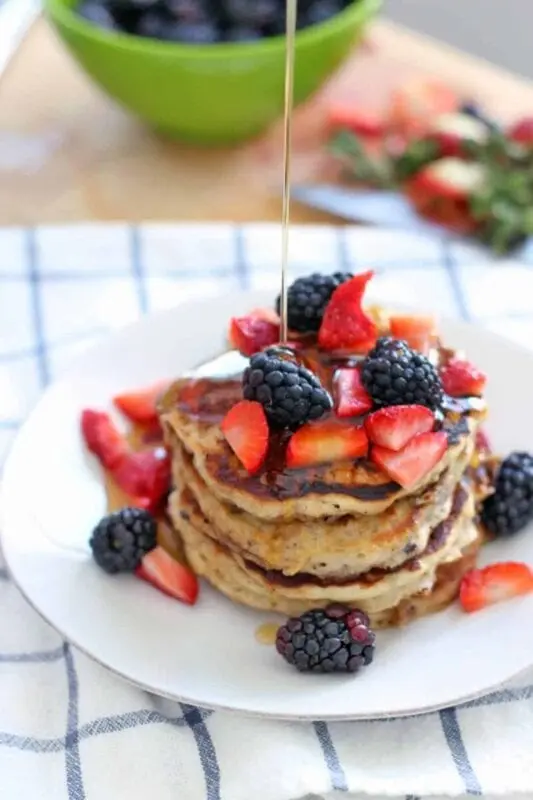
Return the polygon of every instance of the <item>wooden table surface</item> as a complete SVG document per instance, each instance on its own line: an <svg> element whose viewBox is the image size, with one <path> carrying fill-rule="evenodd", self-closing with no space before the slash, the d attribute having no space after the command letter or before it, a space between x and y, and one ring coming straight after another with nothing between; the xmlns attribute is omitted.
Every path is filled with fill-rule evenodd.
<svg viewBox="0 0 533 800"><path fill-rule="evenodd" d="M112 103L87 79L60 44L44 20L37 21L0 82L0 224L28 224L82 220L158 219L189 220L280 220L281 141L279 126L260 140L234 149L217 150L199 149L158 138ZM474 96L503 120L533 111L533 83L382 20L371 29L366 45L345 66L312 103L299 111L295 129L295 179L306 180L322 177L327 167L317 143L317 125L325 101L348 96L368 105L382 105L391 88L414 74L424 73L445 80L468 96ZM326 221L327 215L294 206L294 221Z"/></svg>

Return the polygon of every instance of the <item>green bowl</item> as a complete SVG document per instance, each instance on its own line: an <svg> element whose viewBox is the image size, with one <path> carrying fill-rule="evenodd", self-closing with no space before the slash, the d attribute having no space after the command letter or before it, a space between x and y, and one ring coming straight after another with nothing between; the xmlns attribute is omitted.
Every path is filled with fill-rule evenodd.
<svg viewBox="0 0 533 800"><path fill-rule="evenodd" d="M210 45L192 45L163 42L104 30L86 21L76 13L77 0L44 0L49 18L73 55L90 76L113 98L153 127L173 137L204 144L230 144L257 135L282 113L283 105L285 39L281 36L250 43L226 43ZM341 62L362 35L366 25L379 9L383 0L359 0L328 21L297 32L294 95L296 104L310 96Z"/></svg>

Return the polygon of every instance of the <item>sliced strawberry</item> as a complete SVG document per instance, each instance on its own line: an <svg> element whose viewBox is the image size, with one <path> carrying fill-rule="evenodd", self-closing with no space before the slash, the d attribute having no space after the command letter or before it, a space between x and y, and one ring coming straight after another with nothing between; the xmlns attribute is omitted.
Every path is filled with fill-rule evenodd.
<svg viewBox="0 0 533 800"><path fill-rule="evenodd" d="M222 431L228 443L246 470L251 474L255 473L261 466L267 454L269 439L268 425L265 413L261 404L254 401L242 400L230 409L222 422Z"/></svg>
<svg viewBox="0 0 533 800"><path fill-rule="evenodd" d="M391 98L388 123L395 131L409 137L420 136L427 132L436 116L457 110L460 104L460 100L457 94L448 86L435 80L424 78L414 78L395 90Z"/></svg>
<svg viewBox="0 0 533 800"><path fill-rule="evenodd" d="M395 451L399 451L418 434L428 433L433 430L435 419L433 412L426 407L418 405L399 405L380 409L365 419L365 427L370 440L377 445Z"/></svg>
<svg viewBox="0 0 533 800"><path fill-rule="evenodd" d="M481 188L486 178L486 168L481 164L474 162L467 162L461 159L453 157L448 157L439 159L420 170L410 182L411 188L416 187L422 195L435 198L447 198L457 200L466 200Z"/></svg>
<svg viewBox="0 0 533 800"><path fill-rule="evenodd" d="M511 125L507 132L507 136L514 141L524 145L533 146L533 117L529 116L521 119Z"/></svg>
<svg viewBox="0 0 533 800"><path fill-rule="evenodd" d="M333 421L305 425L294 434L289 441L286 453L286 461L287 467L294 469L318 464L355 459L366 455L368 448L368 439L364 428L350 425L343 425Z"/></svg>
<svg viewBox="0 0 533 800"><path fill-rule="evenodd" d="M441 371L441 380L445 392L453 397L481 396L485 387L487 378L485 374L468 361L460 359L453 358L445 365Z"/></svg>
<svg viewBox="0 0 533 800"><path fill-rule="evenodd" d="M471 115L458 112L450 112L437 117L432 124L429 135L433 139L438 142L442 156L461 156L465 154L465 143L472 142L482 145L488 140L490 132L488 126L482 121Z"/></svg>
<svg viewBox="0 0 533 800"><path fill-rule="evenodd" d="M146 581L165 594L192 606L196 602L199 590L198 580L191 570L176 560L159 545L145 555L135 573L138 577Z"/></svg>
<svg viewBox="0 0 533 800"><path fill-rule="evenodd" d="M395 481L404 488L408 489L417 484L439 461L447 450L447 437L444 431L417 434L398 452L379 446L374 446L371 450L371 459Z"/></svg>
<svg viewBox="0 0 533 800"><path fill-rule="evenodd" d="M334 384L336 399L336 414L340 417L349 417L361 415L371 410L373 403L371 398L365 389L362 383L360 370L357 368L344 368L336 371L334 380Z"/></svg>
<svg viewBox="0 0 533 800"><path fill-rule="evenodd" d="M248 357L260 351L264 348L279 342L280 334L280 330L279 321L276 323L268 319L253 315L237 318L231 318L228 336L231 346L242 354Z"/></svg>
<svg viewBox="0 0 533 800"><path fill-rule="evenodd" d="M327 350L331 350L355 348L376 338L377 329L375 323L363 310L361 304L366 285L373 276L373 270L355 276L336 288L325 310L318 336L319 346Z"/></svg>
<svg viewBox="0 0 533 800"><path fill-rule="evenodd" d="M328 116L329 128L333 131L348 130L355 134L364 138L382 137L386 131L385 121L383 117L372 111L356 109L351 105L337 103L329 109Z"/></svg>
<svg viewBox="0 0 533 800"><path fill-rule="evenodd" d="M112 470L128 453L128 444L124 436L120 433L107 413L86 409L81 414L81 431L87 447L99 460L104 468Z"/></svg>
<svg viewBox="0 0 533 800"><path fill-rule="evenodd" d="M404 340L412 348L424 354L428 353L431 342L431 337L435 329L435 322L434 318L430 316L412 315L406 315L402 316L394 316L390 318L390 330L393 337Z"/></svg>
<svg viewBox="0 0 533 800"><path fill-rule="evenodd" d="M423 168L412 178L405 183L403 188L407 197L419 213L437 223L463 233L471 233L478 227L478 223L472 215L470 207L470 198L484 187L487 174L485 166L474 162L468 162L458 158L449 157L440 159Z"/></svg>
<svg viewBox="0 0 533 800"><path fill-rule="evenodd" d="M170 489L171 473L169 455L164 447L157 447L153 449L128 453L111 471L114 478L119 487L134 499L137 505L154 511Z"/></svg>
<svg viewBox="0 0 533 800"><path fill-rule="evenodd" d="M145 388L116 395L113 399L114 405L127 417L134 422L145 423L152 423L158 419L157 406L159 399L170 384L168 381L160 381Z"/></svg>
<svg viewBox="0 0 533 800"><path fill-rule="evenodd" d="M467 573L462 579L459 597L463 609L468 612L474 612L496 603L533 592L533 570L524 563L516 562L502 562L490 565L482 569L475 569Z"/></svg>

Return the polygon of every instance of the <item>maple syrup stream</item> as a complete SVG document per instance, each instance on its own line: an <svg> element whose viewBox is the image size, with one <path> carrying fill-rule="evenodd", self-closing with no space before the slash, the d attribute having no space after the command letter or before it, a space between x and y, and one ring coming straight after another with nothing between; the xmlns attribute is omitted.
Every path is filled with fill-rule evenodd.
<svg viewBox="0 0 533 800"><path fill-rule="evenodd" d="M280 315L280 340L283 345L288 341L287 309L287 274L289 247L290 199L291 179L291 133L292 129L295 43L297 8L297 0L287 0L286 9L286 40L285 63L285 79L283 141L283 184L282 207L282 232Z"/></svg>

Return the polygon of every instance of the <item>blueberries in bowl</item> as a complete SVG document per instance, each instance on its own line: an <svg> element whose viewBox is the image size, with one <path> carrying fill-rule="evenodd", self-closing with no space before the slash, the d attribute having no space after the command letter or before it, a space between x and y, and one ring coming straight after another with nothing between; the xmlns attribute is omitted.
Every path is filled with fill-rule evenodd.
<svg viewBox="0 0 533 800"><path fill-rule="evenodd" d="M119 31L147 38L195 44L208 44L221 41L234 42L252 41L285 33L286 0L81 0L78 10L79 14L88 21L105 29ZM298 0L298 13L297 28L301 29L326 21L357 0Z"/></svg>

